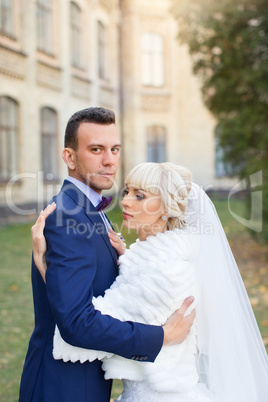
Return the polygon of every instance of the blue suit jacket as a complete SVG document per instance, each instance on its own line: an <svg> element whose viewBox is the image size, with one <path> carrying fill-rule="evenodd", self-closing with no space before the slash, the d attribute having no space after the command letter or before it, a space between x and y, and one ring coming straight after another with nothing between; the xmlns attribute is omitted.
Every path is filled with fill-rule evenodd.
<svg viewBox="0 0 268 402"><path fill-rule="evenodd" d="M34 263L32 263L32 280L35 316L35 327L31 337L22 375L19 402L75 402L106 402L110 399L111 381L104 380L103 372L99 361L80 363L64 362L60 360L54 360L52 355L54 328L57 323L64 340L73 345L85 348L108 351L130 359L154 361L161 348L163 340L163 329L159 327L129 322L122 322L95 310L91 300L93 296L103 295L105 290L110 287L117 274L117 254L111 245L102 220L94 207L83 193L69 181L65 181L60 192L53 200L57 205L56 211L47 218L45 232L47 243L47 259L46 287Z"/></svg>

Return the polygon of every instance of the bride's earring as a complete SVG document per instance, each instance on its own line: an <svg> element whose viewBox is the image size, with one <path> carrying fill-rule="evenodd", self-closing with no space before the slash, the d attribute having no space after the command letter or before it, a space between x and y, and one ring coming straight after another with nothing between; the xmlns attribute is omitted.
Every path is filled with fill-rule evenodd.
<svg viewBox="0 0 268 402"><path fill-rule="evenodd" d="M162 215L161 218L164 222L165 221L168 219L166 215Z"/></svg>

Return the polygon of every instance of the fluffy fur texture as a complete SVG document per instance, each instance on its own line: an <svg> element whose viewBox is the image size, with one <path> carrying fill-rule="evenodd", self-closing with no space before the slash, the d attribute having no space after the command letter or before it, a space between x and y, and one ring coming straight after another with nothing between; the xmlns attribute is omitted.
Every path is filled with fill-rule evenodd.
<svg viewBox="0 0 268 402"><path fill-rule="evenodd" d="M108 314L121 320L128 320L157 325L163 325L171 314L180 307L185 298L190 295L197 296L195 273L195 266L192 261L198 248L197 236L191 235L186 230L174 229L174 230L148 237L146 241L138 241L131 246L120 259L120 274L111 287L105 292L105 296L93 299L94 306L104 314ZM135 381L146 381L153 390L160 392L182 392L193 389L198 381L198 376L195 363L197 350L196 327L195 322L187 339L181 345L163 347L154 363L139 362L103 352L82 349L69 345L63 341L57 328L55 332L53 357L57 359L85 362L87 360L103 359L103 368L105 372L105 378L114 378L127 379Z"/></svg>

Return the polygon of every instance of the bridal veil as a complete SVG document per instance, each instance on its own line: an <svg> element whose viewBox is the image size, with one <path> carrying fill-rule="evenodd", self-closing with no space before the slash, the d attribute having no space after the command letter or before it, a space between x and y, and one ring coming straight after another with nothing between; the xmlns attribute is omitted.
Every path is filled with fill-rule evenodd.
<svg viewBox="0 0 268 402"><path fill-rule="evenodd" d="M205 383L217 402L268 402L268 358L249 299L231 250L216 211L213 204L202 188L193 183L186 211L187 230L200 237L200 251L196 261L197 271L197 276L200 292L196 314L198 333L198 350L197 363L200 381Z"/></svg>

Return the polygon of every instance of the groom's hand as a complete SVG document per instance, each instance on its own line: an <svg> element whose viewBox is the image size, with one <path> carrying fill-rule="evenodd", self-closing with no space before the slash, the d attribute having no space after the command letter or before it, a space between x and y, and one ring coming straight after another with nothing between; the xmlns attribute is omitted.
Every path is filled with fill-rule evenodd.
<svg viewBox="0 0 268 402"><path fill-rule="evenodd" d="M172 345L181 343L185 340L189 333L195 317L195 309L190 314L185 317L185 314L190 305L193 303L194 299L193 297L188 297L183 303L180 309L179 309L168 319L166 323L163 327L164 331L164 337L163 346Z"/></svg>

